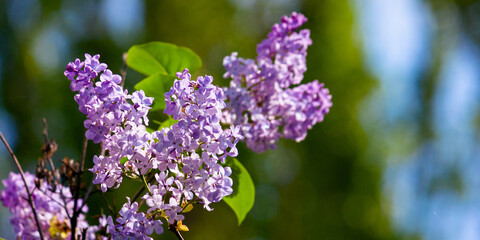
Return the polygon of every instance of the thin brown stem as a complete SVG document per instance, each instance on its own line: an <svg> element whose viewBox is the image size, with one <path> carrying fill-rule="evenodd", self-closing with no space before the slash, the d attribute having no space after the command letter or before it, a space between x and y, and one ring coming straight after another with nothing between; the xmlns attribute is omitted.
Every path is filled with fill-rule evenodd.
<svg viewBox="0 0 480 240"><path fill-rule="evenodd" d="M87 146L88 144L88 140L85 136L82 149L82 156L81 160L80 169L79 175L81 175L83 173L84 169L86 154Z"/></svg>
<svg viewBox="0 0 480 240"><path fill-rule="evenodd" d="M139 207L142 206L145 201L145 199L142 199L139 203L138 205Z"/></svg>
<svg viewBox="0 0 480 240"><path fill-rule="evenodd" d="M179 230L172 224L170 225L169 226L169 230L172 231L179 240L184 240L184 239Z"/></svg>
<svg viewBox="0 0 480 240"><path fill-rule="evenodd" d="M107 205L108 210L109 210L111 215L114 216L116 216L118 212L116 210L116 206L114 206L115 204L114 200L110 201L114 204L113 205L111 204L110 203L106 198L104 192L99 192L101 193L100 195L104 201ZM103 210L102 213L103 215Z"/></svg>
<svg viewBox="0 0 480 240"><path fill-rule="evenodd" d="M104 147L102 142L100 142L100 148L101 146L100 154L101 156L105 156L106 150Z"/></svg>
<svg viewBox="0 0 480 240"><path fill-rule="evenodd" d="M90 196L92 192L93 188L96 184L95 184L92 182L91 182L87 191L83 199L82 204L80 208L81 209L86 205L87 201ZM82 150L82 156L81 169L83 173L84 167L85 158L86 152L86 147L84 144L84 147L85 151ZM105 153L105 151L103 148L103 144L101 144L101 151L100 153L103 157Z"/></svg>
<svg viewBox="0 0 480 240"><path fill-rule="evenodd" d="M247 87L247 90L249 90L256 86L265 81L265 78L262 78L261 80Z"/></svg>
<svg viewBox="0 0 480 240"><path fill-rule="evenodd" d="M135 194L132 198L132 200L130 201L135 202L136 200L145 189L145 186L142 186Z"/></svg>
<svg viewBox="0 0 480 240"><path fill-rule="evenodd" d="M36 224L40 237L40 239L44 239L43 235L38 218L38 217L35 206L33 200L32 195L29 190L28 187L24 174L23 170L19 162L2 133L0 131L0 137L15 163L20 173L25 186L28 197L28 201L32 210Z"/></svg>
<svg viewBox="0 0 480 240"><path fill-rule="evenodd" d="M49 145L51 143L48 136L48 127L47 122L45 118L42 118L43 126L43 132L45 145ZM58 171L56 171L56 170L51 157L48 157L46 153L44 154L44 158L48 158L48 161L52 171L54 175L58 182L61 182L61 179Z"/></svg>
<svg viewBox="0 0 480 240"><path fill-rule="evenodd" d="M68 210L67 206L67 202L65 197L64 194L60 194L61 197L64 204L64 208L68 218L71 219L71 217Z"/></svg>
<svg viewBox="0 0 480 240"><path fill-rule="evenodd" d="M53 198L50 194L40 188L34 188L41 192L45 194L46 197L50 199L50 201L57 203L58 205L62 207L66 210L67 210L66 205L65 203L62 203ZM68 211L67 212L68 214Z"/></svg>
<svg viewBox="0 0 480 240"><path fill-rule="evenodd" d="M86 203L92 191L93 187L95 184L92 183L94 182L90 183L90 185L83 199L81 208L83 208L84 205L86 205Z"/></svg>
<svg viewBox="0 0 480 240"><path fill-rule="evenodd" d="M43 126L43 134L45 143L48 143L49 142L48 133L48 129L47 131L48 127L47 122L45 118L42 118Z"/></svg>
<svg viewBox="0 0 480 240"><path fill-rule="evenodd" d="M125 53L127 52L123 53L122 58L122 64L123 62L122 66L121 73L122 80L120 84L120 86L122 86L123 88L124 85L127 72L127 66L126 61L127 57L127 53Z"/></svg>
<svg viewBox="0 0 480 240"><path fill-rule="evenodd" d="M81 208L77 209L81 182L81 178L83 174L85 158L86 158L86 153L88 144L88 140L85 136L82 148L82 158L80 162L80 170L79 168L77 173L76 171L76 183L74 197L74 204L73 215L71 219L71 229L72 233L71 236L75 236L78 217L81 210Z"/></svg>

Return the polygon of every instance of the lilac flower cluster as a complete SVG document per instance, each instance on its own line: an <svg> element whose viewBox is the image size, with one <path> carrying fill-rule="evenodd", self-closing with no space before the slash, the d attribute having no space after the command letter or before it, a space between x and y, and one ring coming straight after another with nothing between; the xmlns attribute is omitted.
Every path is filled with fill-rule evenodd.
<svg viewBox="0 0 480 240"><path fill-rule="evenodd" d="M164 112L179 121L170 128L165 128L153 134L158 141L155 145L155 156L161 161L157 168L162 172L155 174L156 184L149 186L151 193L144 196L149 207L148 212L163 211L166 215L170 224L176 221L183 220L183 216L178 215L190 200L198 199L207 210L211 210L209 203L220 201L223 197L232 193L232 181L230 177L231 171L230 167L223 167L220 162L224 163L227 156L236 157L238 152L235 146L242 137L239 133L239 128L232 126L228 129L223 130L220 124L220 119L222 115L222 110L225 106L223 90L211 84L213 80L212 76L198 77L196 81L192 81L187 69L181 73L177 73L178 78L169 92L165 94L166 108ZM166 200L168 193L172 193ZM167 170L174 174L169 174Z"/></svg>
<svg viewBox="0 0 480 240"><path fill-rule="evenodd" d="M127 196L127 201L119 212L120 217L116 219L117 224L114 224L112 217L110 215L106 220L107 232L111 234L111 239L117 239L119 240L126 239L150 240L153 239L147 236L150 235L155 231L158 235L159 234L163 233L162 222L159 220L154 220L153 217L148 217L142 212L138 213L138 202L131 203L129 198ZM104 239L109 239L105 237Z"/></svg>
<svg viewBox="0 0 480 240"><path fill-rule="evenodd" d="M114 224L112 217L107 219L107 231L113 236L121 238L142 236L151 234L154 228L159 234L160 223L156 217L164 216L170 224L183 220L182 212L187 205L195 201L203 204L206 209L211 210L209 204L215 202L232 193L231 169L221 165L227 156L235 157L238 153L236 143L243 138L238 127L232 126L228 129L222 129L220 122L222 111L225 107L223 90L212 84L212 76L199 77L194 81L187 69L177 74L178 78L169 92L165 94L166 108L164 112L179 121L170 127L149 133L146 129L148 123L147 114L154 99L145 96L142 90L129 95L119 84L122 77L112 74L107 68L106 64L100 63L98 55L92 57L86 53L84 62L78 60L67 65L65 74L71 81L71 89L78 92L75 97L81 112L88 116L83 125L87 128L86 137L96 142L101 142L107 155L94 156L94 166L91 170L95 175L94 183L101 185L102 191L119 186L125 174L142 177L152 173L156 181L147 185L148 191L143 197L149 208L147 214L138 213L138 204L127 201ZM100 75L100 81L95 82L95 78ZM121 159L127 159L124 164L120 163Z"/></svg>
<svg viewBox="0 0 480 240"><path fill-rule="evenodd" d="M100 184L103 192L109 188L118 187L122 180L122 175L125 169L120 163L120 159L126 156L129 160L130 170L136 173L140 171L144 175L152 166L147 153L151 138L145 127L148 123L147 114L154 99L146 97L143 91L138 91L130 94L120 86L122 78L108 70L106 63L99 63L99 55L92 56L85 54L85 61L76 60L67 65L65 75L71 82L71 89L78 92L74 97L79 106L79 110L87 116L84 125L87 130L85 136L96 143L102 143L103 149L109 152L108 156L94 156L94 167L90 170L96 174L94 184ZM101 81L94 82L98 75Z"/></svg>
<svg viewBox="0 0 480 240"><path fill-rule="evenodd" d="M326 88L316 80L310 83L289 88L293 85L299 84L303 79L303 75L306 70L306 51L311 42L309 29L305 29L295 32L307 20L303 15L293 12L290 17L284 16L279 24L275 24L268 36L257 47L257 60L240 58L236 52L224 58L223 64L226 69L225 78L231 78L230 86L225 91L227 106L222 119L223 123L240 125L242 134L246 137L247 146L258 153L276 147L276 142L281 137L302 141L306 136L307 130L312 128L315 123L323 121L324 116L332 105L331 96Z"/></svg>
<svg viewBox="0 0 480 240"><path fill-rule="evenodd" d="M47 239L70 239L70 221L68 217L73 214L74 202L69 188L61 186L55 190L51 189L45 181L41 182L38 187L35 187L35 176L25 171L25 176L28 187L33 199L43 236ZM10 222L13 226L18 238L26 240L40 239L40 235L35 222L33 213L27 200L28 198L24 183L20 174L10 173L9 178L2 181L5 188L1 193L0 199L5 207L9 209L11 213ZM89 226L85 219L85 215L81 213L78 219L77 232L82 232L82 229L87 229ZM89 228L89 233L86 239L94 239L93 232L96 228ZM83 206L82 212L87 212L87 207ZM82 200L78 200L78 206L82 206Z"/></svg>

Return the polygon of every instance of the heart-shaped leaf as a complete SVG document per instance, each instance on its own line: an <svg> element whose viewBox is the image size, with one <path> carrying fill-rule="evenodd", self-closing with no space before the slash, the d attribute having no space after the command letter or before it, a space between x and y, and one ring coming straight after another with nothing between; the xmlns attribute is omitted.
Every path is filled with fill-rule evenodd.
<svg viewBox="0 0 480 240"><path fill-rule="evenodd" d="M231 167L232 171L231 177L233 181L233 193L230 195L223 198L224 201L230 206L237 216L238 224L239 225L242 223L248 213L254 205L255 195L255 189L254 184L248 172L242 164L236 159L234 158L227 161L227 166Z"/></svg>
<svg viewBox="0 0 480 240"><path fill-rule="evenodd" d="M167 93L173 85L173 83L176 78L175 76L167 75L161 73L157 73L148 77L137 83L134 87L135 90L143 90L146 96L150 97L154 97L154 101L152 105L152 109L150 111L160 110L165 108L165 99L164 95L166 91Z"/></svg>
<svg viewBox="0 0 480 240"><path fill-rule="evenodd" d="M183 71L183 69L188 68L192 74L202 66L201 58L191 50L185 47L180 47L173 44L162 42L151 42L145 44L135 45L130 48L127 53L127 58L126 62L129 67L145 75L149 76L158 73L173 75L177 72Z"/></svg>

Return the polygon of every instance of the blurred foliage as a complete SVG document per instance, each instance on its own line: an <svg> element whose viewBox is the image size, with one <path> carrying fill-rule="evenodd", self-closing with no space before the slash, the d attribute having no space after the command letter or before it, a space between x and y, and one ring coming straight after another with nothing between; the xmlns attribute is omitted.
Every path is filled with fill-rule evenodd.
<svg viewBox="0 0 480 240"><path fill-rule="evenodd" d="M296 2L266 0L252 1L231 0L163 1L144 0L144 15L135 17L144 19L141 31L128 42L118 42L120 36L109 33L102 8L104 1L76 1L0 0L0 51L0 105L13 119L14 125L8 127L18 136L15 151L27 170L32 171L41 152L42 140L42 116L48 119L50 136L59 144L58 160L66 156L79 160L84 131L83 122L84 117L78 110L67 80L63 75L64 67L69 61L83 57L84 53L101 54L101 60L118 74L122 64L122 55L131 45L154 41L163 41L190 48L202 58L203 68L196 74L210 74L218 84L224 86L228 83L222 78L224 71L222 64L223 57L235 51L242 57L254 59L256 46L270 30L272 24L291 11L300 11L310 19L303 28L310 28L313 44L308 51L305 82L318 79L330 89L334 105L324 122L314 127L303 142L281 141L277 149L258 155L251 152L241 145L239 159L249 171L256 185L256 198L254 207L239 228L235 216L225 203L214 204L215 211L209 212L196 205L184 222L191 230L183 234L186 239L413 239L417 237L392 230L390 219L389 204L381 194L383 164L365 158L369 140L359 121L360 102L375 88L376 82L365 70L359 42L354 34L356 25L351 0L308 0ZM467 18L465 26L476 40L480 43L480 33L478 21L480 5L475 1L432 1L431 5L435 9L443 4L457 5L461 19ZM124 195L132 196L140 184L127 179L117 193L95 194L89 201L90 210L97 213L102 209L109 214L103 199L114 199L117 211L125 200ZM125 86L130 89L144 77L129 69ZM435 85L435 69L425 77L426 93ZM88 151L90 158L99 151L99 147L90 143ZM458 185L458 172L451 172L449 184ZM159 239L175 239L174 235L167 231ZM11 170L13 165L4 154L1 159ZM51 56L42 46L53 47ZM425 135L431 134L425 121ZM7 168L1 172L3 178L7 176ZM7 224L4 215L0 224ZM58 36L65 41L56 42ZM42 37L49 32L54 34Z"/></svg>

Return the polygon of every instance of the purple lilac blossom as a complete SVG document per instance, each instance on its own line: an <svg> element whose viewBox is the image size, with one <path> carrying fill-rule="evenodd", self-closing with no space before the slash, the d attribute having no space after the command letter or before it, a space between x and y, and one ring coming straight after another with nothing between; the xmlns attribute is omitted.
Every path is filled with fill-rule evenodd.
<svg viewBox="0 0 480 240"><path fill-rule="evenodd" d="M161 220L154 220L154 216L147 216L142 212L138 212L138 202L131 203L130 199L127 196L127 203L125 203L119 212L119 216L116 220L117 225L113 222L113 218L109 215L106 221L106 232L110 234L112 239L121 240L135 239L138 240L151 240L152 238L147 236L152 234L154 231L158 234L164 233L163 232L162 224Z"/></svg>
<svg viewBox="0 0 480 240"><path fill-rule="evenodd" d="M231 78L230 86L224 89L227 106L223 114L222 122L228 124L236 124L240 126L241 134L245 136L247 146L256 152L260 152L275 148L280 137L301 141L305 138L308 130L315 124L322 121L332 105L331 96L326 88L316 80L310 83L294 86L301 83L306 67L307 47L312 44L308 28L295 32L307 19L301 14L293 12L290 17L283 16L280 23L274 25L267 38L257 45L257 60L240 58L236 52L224 58L223 64L226 69L225 78Z"/></svg>
<svg viewBox="0 0 480 240"><path fill-rule="evenodd" d="M243 137L238 126L223 129L220 123L225 106L223 89L212 84L213 78L209 76L202 76L193 81L188 69L176 74L178 78L169 92L165 93L166 108L164 112L179 121L170 127L149 133L146 129L148 122L147 115L154 98L146 97L142 90L130 94L119 85L121 77L110 72L104 64L98 61L99 57L86 54L84 62L77 60L67 65L65 75L71 81L72 91L78 91L75 97L81 112L88 116L83 125L87 128L86 137L102 145L107 155L94 156L94 166L90 170L96 175L93 183L101 185L102 191L119 186L125 174L141 176L154 173L155 181L148 184L149 191L143 196L149 208L146 215L137 212L137 203L128 201L124 206L115 224L112 217L107 218L109 234L120 238L135 237L152 234L152 229L158 229L159 225L151 217L162 213L170 225L185 219L181 212L187 204L195 201L203 204L207 210L212 210L210 203L220 201L223 197L232 193L231 169L220 164L225 162L226 156L235 157L239 154L235 146ZM124 164L119 164L122 158L128 159ZM100 76L100 81L95 81L96 76Z"/></svg>
<svg viewBox="0 0 480 240"><path fill-rule="evenodd" d="M188 201L195 199L199 200L207 210L212 210L208 204L220 201L223 197L231 194L233 181L230 177L231 171L230 167L223 167L220 162L224 163L227 156L235 157L238 153L235 145L244 137L239 134L239 127L232 126L227 129L221 129L220 120L225 104L223 100L224 94L222 89L212 84L213 78L209 76L199 77L194 81L186 68L182 73L177 73L178 78L169 92L165 93L166 108L164 112L179 121L169 128L165 128L152 134L157 141L153 146L155 155L158 163L156 168L162 172L154 174L157 183L149 186L152 193L144 196L150 212L159 210L165 212L171 225L175 221L183 220L183 216L179 214ZM162 200L168 193L172 193L166 200Z"/></svg>
<svg viewBox="0 0 480 240"><path fill-rule="evenodd" d="M69 187L58 186L54 192L44 180L37 189L35 186L35 176L25 171L25 177L29 190L32 194L33 201L35 206L42 233L45 239L56 239L63 238L70 239L70 230L67 231L55 230L55 225L65 225L69 228L70 222L68 215L73 215L74 202ZM14 228L18 239L31 240L40 238L39 234L32 210L27 200L28 196L22 179L20 174L10 173L9 178L2 181L5 188L1 193L0 199L5 207L9 209L11 214L10 221ZM77 232L82 232L82 229L90 228L86 239L94 239L93 231L95 231L96 227L90 227L86 221L84 213L88 210L85 205L82 209L78 219ZM81 198L78 202L78 206L82 205Z"/></svg>
<svg viewBox="0 0 480 240"><path fill-rule="evenodd" d="M147 114L154 99L145 96L142 90L130 94L119 85L123 78L107 69L107 64L99 62L99 55L92 56L85 53L85 61L76 60L67 65L65 75L71 82L71 89L78 92L74 97L79 106L79 110L87 116L84 125L87 130L85 134L86 138L91 140L95 143L102 143L103 149L109 153L107 156L94 156L94 166L91 170L95 175L94 184L100 184L103 192L109 188L118 187L122 181L125 167L119 163L121 158L126 157L130 160L128 164L130 171L145 173L152 165L147 162L148 146L151 138L145 127L148 123ZM99 76L99 81L94 80Z"/></svg>

